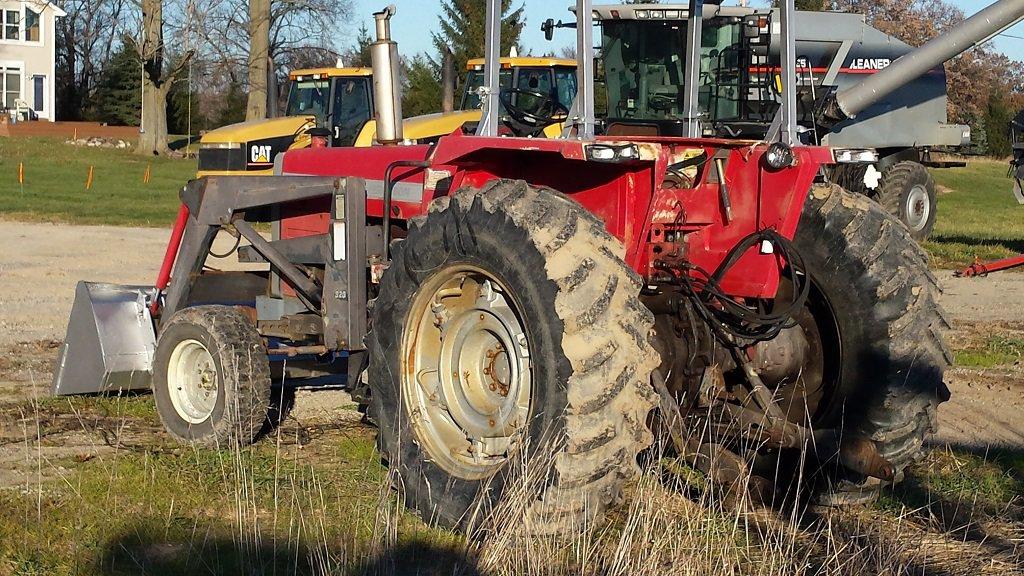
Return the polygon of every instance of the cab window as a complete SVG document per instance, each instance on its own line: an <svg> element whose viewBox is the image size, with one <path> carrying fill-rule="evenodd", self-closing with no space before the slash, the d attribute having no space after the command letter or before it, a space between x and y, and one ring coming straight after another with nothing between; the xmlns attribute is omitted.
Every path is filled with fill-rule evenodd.
<svg viewBox="0 0 1024 576"><path fill-rule="evenodd" d="M572 104L577 92L577 80L575 68L556 68L554 72L558 101L568 109Z"/></svg>
<svg viewBox="0 0 1024 576"><path fill-rule="evenodd" d="M326 112L330 88L328 79L296 80L292 82L289 93L286 115L291 116L314 115L317 119L318 124L322 124L326 118Z"/></svg>
<svg viewBox="0 0 1024 576"><path fill-rule="evenodd" d="M370 97L371 88L368 78L335 78L334 100L331 115L333 130L333 146L352 146L363 127L373 114Z"/></svg>
<svg viewBox="0 0 1024 576"><path fill-rule="evenodd" d="M462 100L461 110L470 110L479 109L481 106L478 90L485 82L484 70L472 70L467 73L465 87ZM512 69L503 68L499 72L499 84L502 89L506 89L512 86Z"/></svg>

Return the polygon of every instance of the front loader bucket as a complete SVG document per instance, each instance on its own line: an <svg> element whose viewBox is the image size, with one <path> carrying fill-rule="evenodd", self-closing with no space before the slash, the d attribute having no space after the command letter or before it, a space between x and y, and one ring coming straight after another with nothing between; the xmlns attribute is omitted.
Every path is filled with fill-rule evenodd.
<svg viewBox="0 0 1024 576"><path fill-rule="evenodd" d="M53 395L65 395L146 389L150 386L156 339L148 304L154 296L154 287L116 285L115 284L78 282L65 340L59 352L53 380Z"/></svg>

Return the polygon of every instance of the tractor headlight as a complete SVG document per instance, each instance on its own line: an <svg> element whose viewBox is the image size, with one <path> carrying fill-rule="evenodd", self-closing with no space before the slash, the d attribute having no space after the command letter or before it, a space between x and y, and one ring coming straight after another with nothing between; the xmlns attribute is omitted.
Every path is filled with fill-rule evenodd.
<svg viewBox="0 0 1024 576"><path fill-rule="evenodd" d="M794 159L792 148L786 144L781 142L776 142L770 145L764 156L764 160L768 167L774 170L778 170L793 165Z"/></svg>
<svg viewBox="0 0 1024 576"><path fill-rule="evenodd" d="M878 155L877 151L869 149L834 149L834 156L836 163L844 164L855 163L855 164L864 163L872 164L878 161Z"/></svg>
<svg viewBox="0 0 1024 576"><path fill-rule="evenodd" d="M611 144L593 144L585 147L587 159L589 160L603 162L622 162L638 160L640 155L638 147L632 144L623 144L619 145Z"/></svg>
<svg viewBox="0 0 1024 576"><path fill-rule="evenodd" d="M246 151L244 143L232 142L212 142L210 143L200 143L198 154L198 168L199 172L220 171L245 171L247 167Z"/></svg>
<svg viewBox="0 0 1024 576"><path fill-rule="evenodd" d="M237 149L241 148L242 144L237 142L216 142L204 143L200 142L200 149Z"/></svg>

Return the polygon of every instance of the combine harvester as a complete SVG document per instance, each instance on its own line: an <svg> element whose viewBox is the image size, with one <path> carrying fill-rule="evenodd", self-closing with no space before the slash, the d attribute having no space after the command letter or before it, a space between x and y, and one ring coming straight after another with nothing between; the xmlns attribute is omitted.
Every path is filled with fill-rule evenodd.
<svg viewBox="0 0 1024 576"><path fill-rule="evenodd" d="M81 282L53 381L56 395L151 388L166 430L179 441L216 447L253 443L266 424L273 385L347 384L378 426L380 451L400 476L405 502L428 520L462 528L487 514L525 468L547 473L529 492L527 523L537 532L578 532L620 497L623 483L638 472L637 455L654 441L650 426L666 431L679 455L726 486L749 483L764 492L790 493L797 484L787 473L808 470L816 498L834 504L871 498L881 482L895 482L918 453L948 392L941 378L950 360L928 260L903 226L876 204L833 185L814 183L835 160L832 148L798 144L791 0L784 3L780 18L783 103L763 141L706 138L698 106L700 25L688 29L681 136L594 136L593 11L589 0L576 1L580 84L563 139L499 137L501 1L488 0L483 116L473 136L457 131L432 145L403 145L397 45L390 38L391 9L377 13L373 54L378 147L293 149L275 158L276 177L203 177L184 186L182 214L169 245L163 274L154 288ZM818 118L835 124L855 115L888 92L1021 19L1024 0L1003 0L857 85L821 96ZM204 268L214 236L227 227L248 240L238 259L269 264L271 272L218 272ZM270 222L271 241L256 232L256 222ZM715 10L694 0L692 14Z"/></svg>

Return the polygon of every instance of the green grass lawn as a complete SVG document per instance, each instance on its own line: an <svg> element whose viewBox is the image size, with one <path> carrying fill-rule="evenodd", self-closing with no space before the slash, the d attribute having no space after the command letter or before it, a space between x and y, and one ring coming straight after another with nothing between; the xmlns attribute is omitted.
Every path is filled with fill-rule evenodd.
<svg viewBox="0 0 1024 576"><path fill-rule="evenodd" d="M985 159L972 159L966 168L940 169L932 170L932 174L940 188L936 226L931 239L923 244L932 255L934 266L946 268L968 265L977 256L984 260L1010 256L1024 251L1024 207L1017 203L1011 191L1011 180L1006 177L1007 162Z"/></svg>
<svg viewBox="0 0 1024 576"><path fill-rule="evenodd" d="M124 150L71 146L56 138L35 137L31 138L0 138L0 216L11 219L115 225L170 226L173 222L179 201L178 192L187 181L194 177L197 167L195 159L149 158L134 155L130 149ZM93 182L90 190L85 189L89 166L93 166ZM18 177L19 163L24 165L24 184L19 184ZM143 178L148 164L151 171L150 183L144 185Z"/></svg>

